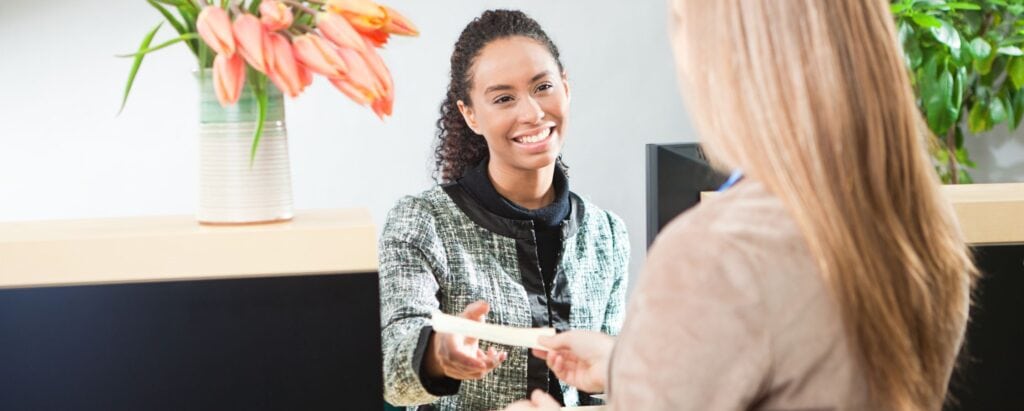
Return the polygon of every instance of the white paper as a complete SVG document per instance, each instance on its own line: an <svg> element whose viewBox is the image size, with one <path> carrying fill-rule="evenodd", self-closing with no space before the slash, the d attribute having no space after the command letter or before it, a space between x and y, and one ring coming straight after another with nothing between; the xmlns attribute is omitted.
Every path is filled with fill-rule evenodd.
<svg viewBox="0 0 1024 411"><path fill-rule="evenodd" d="M523 328L504 326L479 322L446 314L436 309L432 314L433 329L438 332L450 333L506 345L533 348L547 351L545 347L539 345L537 339L541 336L552 336L556 334L555 328Z"/></svg>

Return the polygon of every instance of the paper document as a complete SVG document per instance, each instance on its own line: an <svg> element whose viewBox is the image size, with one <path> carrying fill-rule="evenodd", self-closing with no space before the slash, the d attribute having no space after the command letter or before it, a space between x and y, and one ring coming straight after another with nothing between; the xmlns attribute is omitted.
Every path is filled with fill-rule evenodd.
<svg viewBox="0 0 1024 411"><path fill-rule="evenodd" d="M505 326L484 323L446 314L436 309L432 314L433 329L438 332L457 334L501 344L547 350L547 348L540 346L537 341L539 336L552 336L556 334L555 328L522 328Z"/></svg>

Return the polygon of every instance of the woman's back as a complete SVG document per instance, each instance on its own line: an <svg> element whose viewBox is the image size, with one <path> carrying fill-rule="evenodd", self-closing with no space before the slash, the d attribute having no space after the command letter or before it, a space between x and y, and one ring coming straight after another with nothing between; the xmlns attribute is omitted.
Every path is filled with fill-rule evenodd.
<svg viewBox="0 0 1024 411"><path fill-rule="evenodd" d="M650 250L648 264L629 302L627 318L611 364L610 398L616 409L882 409L870 400L866 377L849 345L837 303L819 269L794 218L785 210L783 203L756 181L744 181L721 195L706 201L667 226ZM960 323L950 330L960 335L966 324ZM957 353L948 352L950 362Z"/></svg>

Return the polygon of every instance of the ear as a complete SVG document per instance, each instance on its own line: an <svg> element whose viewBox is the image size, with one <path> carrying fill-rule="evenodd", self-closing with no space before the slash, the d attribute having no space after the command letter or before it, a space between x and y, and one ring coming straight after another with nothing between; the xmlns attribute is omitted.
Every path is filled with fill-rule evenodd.
<svg viewBox="0 0 1024 411"><path fill-rule="evenodd" d="M475 115L472 107L465 104L462 100L457 100L457 106L466 123L473 132L479 135L483 135L478 131L478 125L475 119Z"/></svg>
<svg viewBox="0 0 1024 411"><path fill-rule="evenodd" d="M561 75L561 79L563 83L564 88L567 100L571 102L571 89L570 84L568 80L567 73L566 71L563 71Z"/></svg>

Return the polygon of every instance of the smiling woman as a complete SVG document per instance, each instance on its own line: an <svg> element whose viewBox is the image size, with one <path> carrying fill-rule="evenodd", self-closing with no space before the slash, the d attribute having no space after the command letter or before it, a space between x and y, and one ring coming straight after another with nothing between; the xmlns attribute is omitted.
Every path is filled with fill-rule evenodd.
<svg viewBox="0 0 1024 411"><path fill-rule="evenodd" d="M498 10L486 12L465 27L451 55L451 79L438 123L437 176L442 185L400 200L389 215L380 242L381 297L386 399L393 404L447 410L491 410L526 397L533 389L542 389L566 405L592 404L598 401L559 382L540 359L530 356L525 348L505 346L434 331L428 319L434 309L476 320L516 327L553 327L559 330L582 329L617 334L622 323L630 245L621 219L572 193L560 157L569 118L570 87L556 46L536 22L519 11Z"/></svg>

